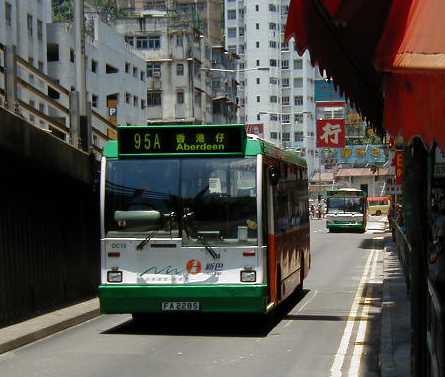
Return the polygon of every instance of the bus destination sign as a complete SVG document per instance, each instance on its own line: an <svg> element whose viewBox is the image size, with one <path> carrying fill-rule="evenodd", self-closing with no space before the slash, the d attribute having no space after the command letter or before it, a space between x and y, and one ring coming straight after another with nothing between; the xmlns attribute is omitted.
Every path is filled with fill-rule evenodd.
<svg viewBox="0 0 445 377"><path fill-rule="evenodd" d="M233 126L148 126L123 126L118 128L119 154L121 156L135 157L143 155L147 156L160 155L194 155L211 154L240 155L243 153L244 141L244 127L235 125Z"/></svg>

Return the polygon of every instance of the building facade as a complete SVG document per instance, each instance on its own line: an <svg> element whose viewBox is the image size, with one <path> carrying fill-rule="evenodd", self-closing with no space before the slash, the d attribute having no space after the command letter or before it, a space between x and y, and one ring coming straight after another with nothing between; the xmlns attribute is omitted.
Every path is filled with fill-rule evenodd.
<svg viewBox="0 0 445 377"><path fill-rule="evenodd" d="M147 82L144 59L135 52L114 29L103 23L94 15L89 15L86 23L87 35L85 47L86 65L87 101L91 103L91 109L115 125L126 124L145 124L147 111L147 105L146 90ZM62 86L72 91L76 90L75 49L74 31L71 23L61 23L48 24L48 74ZM113 135L107 135L108 129L104 123L99 121L96 117L92 117L92 126L108 137ZM93 144L100 148L105 140L101 140L93 132ZM55 113L50 115L56 116L56 110L51 110Z"/></svg>
<svg viewBox="0 0 445 377"><path fill-rule="evenodd" d="M146 63L148 120L148 124L169 123L187 123L206 124L218 122L227 123L235 121L235 98L231 99L236 83L233 71L217 68L232 64L233 57L221 57L221 47L213 44L206 34L207 28L203 27L202 18L196 8L184 6L183 2L160 2L153 4L139 1L133 8L127 9L127 16L116 21L115 26L118 32L124 36L127 43L137 49L144 57ZM221 87L228 89L223 98L218 92Z"/></svg>
<svg viewBox="0 0 445 377"><path fill-rule="evenodd" d="M47 35L46 24L51 21L51 9L49 0L38 0L34 1L22 0L8 0L4 1L0 1L0 43L6 46L15 46L17 55L42 73L47 73ZM42 113L47 114L48 110L46 103L28 90L24 90L22 86L17 86L17 98L37 109ZM22 80L31 85L42 92L46 92L47 88L45 83L29 72L19 67L17 69L17 77ZM43 128L48 128L48 125L42 120L36 119L32 113L23 114L28 121ZM0 74L0 88L5 89L5 83L4 76ZM5 66L4 55L0 53L0 65Z"/></svg>
<svg viewBox="0 0 445 377"><path fill-rule="evenodd" d="M240 121L248 124L262 124L263 133L262 137L282 147L299 150L307 159L310 172L318 167L315 149L315 111L314 90L315 70L310 61L310 57L307 52L302 56L298 55L293 39L288 44L284 40L285 24L287 20L289 1L268 1L260 0L252 2L243 0L225 0L225 43L227 51L239 54L238 79L240 83L238 99Z"/></svg>

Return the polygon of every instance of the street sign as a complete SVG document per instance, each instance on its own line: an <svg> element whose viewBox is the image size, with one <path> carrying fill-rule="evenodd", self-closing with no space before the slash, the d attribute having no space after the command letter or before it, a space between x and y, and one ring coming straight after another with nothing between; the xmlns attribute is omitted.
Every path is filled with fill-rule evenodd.
<svg viewBox="0 0 445 377"><path fill-rule="evenodd" d="M403 151L399 150L397 150L395 154L395 162L396 180L396 184L398 185L402 184L404 177L404 173L403 169L404 165L404 156Z"/></svg>

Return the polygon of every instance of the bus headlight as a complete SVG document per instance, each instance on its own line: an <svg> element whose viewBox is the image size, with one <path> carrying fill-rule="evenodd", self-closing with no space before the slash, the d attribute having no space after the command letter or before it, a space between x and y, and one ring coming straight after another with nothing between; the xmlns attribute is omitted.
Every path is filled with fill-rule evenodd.
<svg viewBox="0 0 445 377"><path fill-rule="evenodd" d="M244 270L240 272L240 278L241 282L255 282L256 280L256 271L252 270Z"/></svg>
<svg viewBox="0 0 445 377"><path fill-rule="evenodd" d="M107 281L111 283L118 283L122 282L122 271L108 271L107 274Z"/></svg>

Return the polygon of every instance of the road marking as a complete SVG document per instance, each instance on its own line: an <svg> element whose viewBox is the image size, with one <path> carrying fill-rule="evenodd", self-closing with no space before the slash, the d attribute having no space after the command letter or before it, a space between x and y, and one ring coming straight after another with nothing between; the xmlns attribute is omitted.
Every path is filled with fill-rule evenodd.
<svg viewBox="0 0 445 377"><path fill-rule="evenodd" d="M360 320L359 325L350 366L348 377L358 377L360 368L361 360L362 355L364 350L364 345L368 320ZM369 312L370 304L373 300L372 299L373 286L371 285L368 289L366 293L366 297L364 299L364 307L361 314L361 317L367 317ZM376 251L376 255L377 255L374 259L372 267L369 281L372 282L374 281L376 274L377 263L378 257L378 251Z"/></svg>
<svg viewBox="0 0 445 377"><path fill-rule="evenodd" d="M342 369L345 357L348 347L352 333L355 321L354 319L357 315L359 308L359 304L362 298L366 280L370 270L371 262L374 258L376 254L376 250L372 250L370 253L366 262L364 270L354 298L345 328L343 335L332 365L330 371L330 377L342 377Z"/></svg>

